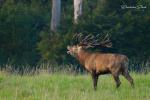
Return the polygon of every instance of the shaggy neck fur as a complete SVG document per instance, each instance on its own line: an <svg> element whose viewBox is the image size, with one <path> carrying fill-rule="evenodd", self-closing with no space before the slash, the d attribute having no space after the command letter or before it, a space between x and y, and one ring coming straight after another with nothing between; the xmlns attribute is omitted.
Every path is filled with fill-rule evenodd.
<svg viewBox="0 0 150 100"><path fill-rule="evenodd" d="M83 66L85 63L86 58L88 58L89 54L88 52L84 50L80 50L77 55L76 57Z"/></svg>

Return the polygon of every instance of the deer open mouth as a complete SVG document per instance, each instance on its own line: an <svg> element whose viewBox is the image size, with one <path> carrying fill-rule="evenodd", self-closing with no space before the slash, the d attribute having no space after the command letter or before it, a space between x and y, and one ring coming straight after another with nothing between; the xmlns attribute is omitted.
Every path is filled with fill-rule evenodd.
<svg viewBox="0 0 150 100"><path fill-rule="evenodd" d="M67 51L67 54L70 54L70 51Z"/></svg>
<svg viewBox="0 0 150 100"><path fill-rule="evenodd" d="M71 47L67 46L67 54L70 54L70 48Z"/></svg>

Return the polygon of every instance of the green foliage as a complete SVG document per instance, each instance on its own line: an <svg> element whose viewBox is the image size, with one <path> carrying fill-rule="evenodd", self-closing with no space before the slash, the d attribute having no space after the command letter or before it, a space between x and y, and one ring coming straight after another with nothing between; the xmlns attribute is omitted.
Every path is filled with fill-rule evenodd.
<svg viewBox="0 0 150 100"><path fill-rule="evenodd" d="M0 10L0 49L0 55L1 63L4 63L8 61L9 58L9 63L13 63L11 64L17 63L21 64L25 63L34 64L38 61L39 57L37 50L36 51L37 45L37 41L39 41L39 37L38 33L48 24L47 22L48 18L49 20L48 13L45 9L48 9L48 7L42 7L36 2L32 2L31 4L19 2L15 4L12 0L7 0L3 6Z"/></svg>
<svg viewBox="0 0 150 100"><path fill-rule="evenodd" d="M87 34L91 33L95 34L102 33L107 33L111 34L111 38L113 43L113 52L126 54L130 59L134 59L137 61L143 61L149 59L150 51L150 33L149 35L150 30L149 25L150 27L150 12L149 8L150 4L149 0L145 1L141 0L126 1L120 0L112 0L114 1L106 0L83 0L83 14L80 19L78 25L73 24L73 0L62 0L61 26L59 28L59 32L55 33L50 32L51 5L51 0L6 0L0 9L0 65L8 62L14 64L18 64L18 63L22 64L26 63L34 65L38 62L43 61L48 61L60 63L74 63L74 61L66 52L66 47L73 41L72 38L73 34L77 32L82 32ZM124 5L133 6L142 5L148 7L145 9L122 9L120 5Z"/></svg>

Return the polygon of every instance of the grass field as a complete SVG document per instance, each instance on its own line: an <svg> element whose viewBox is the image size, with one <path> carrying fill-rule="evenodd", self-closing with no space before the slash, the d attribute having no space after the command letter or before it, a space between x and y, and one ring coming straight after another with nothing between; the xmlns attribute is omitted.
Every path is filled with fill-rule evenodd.
<svg viewBox="0 0 150 100"><path fill-rule="evenodd" d="M115 88L115 84L114 81L110 75L100 76L99 79L98 86L98 90L94 92L92 85L92 80L90 76L91 75L77 75L57 74L43 74L31 76L27 75L23 76L7 74L0 72L0 100L150 100L150 74L145 74L147 75L141 74L132 74L133 77L135 81L135 87L133 90L130 86L126 80L122 77L120 77L122 82L121 87L118 89Z"/></svg>

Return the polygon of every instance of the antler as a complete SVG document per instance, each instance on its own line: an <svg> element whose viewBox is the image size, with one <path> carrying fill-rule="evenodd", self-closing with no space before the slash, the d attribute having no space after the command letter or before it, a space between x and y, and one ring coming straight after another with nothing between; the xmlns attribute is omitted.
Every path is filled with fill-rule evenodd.
<svg viewBox="0 0 150 100"><path fill-rule="evenodd" d="M76 42L77 40L78 42L82 40L83 36L83 34L81 33L77 34L77 33L73 36L73 40L74 38Z"/></svg>
<svg viewBox="0 0 150 100"><path fill-rule="evenodd" d="M74 38L75 36L77 41L78 39L79 45L84 46L87 48L98 47L98 46L103 47L108 47L108 48L112 47L112 44L109 37L109 34L104 35L106 36L102 35L98 34L99 35L94 36L91 34L88 35L83 38L83 34L82 33L74 35Z"/></svg>
<svg viewBox="0 0 150 100"><path fill-rule="evenodd" d="M100 45L104 46L105 47L112 47L112 45L111 41L109 37L109 34L106 34L106 35L100 43Z"/></svg>

